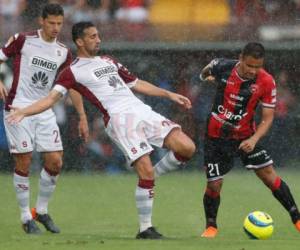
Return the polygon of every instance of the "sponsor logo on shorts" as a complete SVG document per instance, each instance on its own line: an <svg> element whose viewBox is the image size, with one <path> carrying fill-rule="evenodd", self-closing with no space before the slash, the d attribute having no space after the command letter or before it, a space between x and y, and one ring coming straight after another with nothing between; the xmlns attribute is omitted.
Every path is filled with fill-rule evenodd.
<svg viewBox="0 0 300 250"><path fill-rule="evenodd" d="M145 142L141 142L140 145L140 147L142 150L146 150L148 147L146 143Z"/></svg>
<svg viewBox="0 0 300 250"><path fill-rule="evenodd" d="M31 66L37 67L42 69L45 70L52 72L56 70L57 70L58 66L57 63L40 57L34 56L31 61Z"/></svg>
<svg viewBox="0 0 300 250"><path fill-rule="evenodd" d="M268 159L271 157L267 154L266 150L262 150L258 152L257 153L248 155L248 158L251 159L256 158L262 155L266 158L264 159Z"/></svg>

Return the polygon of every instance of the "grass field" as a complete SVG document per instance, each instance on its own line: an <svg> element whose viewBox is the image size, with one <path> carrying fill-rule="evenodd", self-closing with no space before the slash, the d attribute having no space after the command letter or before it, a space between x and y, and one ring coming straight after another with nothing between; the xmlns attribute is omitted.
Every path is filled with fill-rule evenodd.
<svg viewBox="0 0 300 250"><path fill-rule="evenodd" d="M205 182L203 172L176 173L161 177L156 183L153 223L168 239L156 241L140 241L134 239L138 228L138 224L134 196L136 178L134 174L112 176L100 175L77 175L65 174L61 176L54 198L50 204L50 213L62 230L62 234L56 235L45 232L39 236L32 236L24 234L20 226L18 209L10 175L0 175L0 195L1 199L0 214L0 250L54 249L58 250L73 249L120 249L124 250L149 249L153 250L160 249L172 250L176 249L245 250L280 250L284 249L293 250L300 250L300 235L294 228L286 212L273 197L270 193L251 172L243 171L235 171L226 176L218 220L220 231L216 239L204 239L199 237L204 225L202 198ZM275 232L271 239L262 241L248 239L242 230L242 223L246 215L253 210L262 210L271 214L275 222ZM280 174L289 184L297 201L300 205L300 172L295 170L291 171L280 170ZM34 176L31 183L33 200L35 202L38 176Z"/></svg>

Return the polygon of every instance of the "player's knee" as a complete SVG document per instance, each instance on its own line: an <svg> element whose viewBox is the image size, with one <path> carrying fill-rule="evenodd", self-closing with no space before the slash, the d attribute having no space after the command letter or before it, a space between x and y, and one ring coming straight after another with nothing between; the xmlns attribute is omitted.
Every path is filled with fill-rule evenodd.
<svg viewBox="0 0 300 250"><path fill-rule="evenodd" d="M189 160L194 155L196 148L195 144L194 143L191 139L187 140L181 142L181 146L179 151L177 153L183 157L187 160Z"/></svg>
<svg viewBox="0 0 300 250"><path fill-rule="evenodd" d="M220 193L222 188L223 180L224 179L217 179L219 180L209 181L207 184L207 189L211 190L212 192L216 192Z"/></svg>
<svg viewBox="0 0 300 250"><path fill-rule="evenodd" d="M58 174L59 173L60 173L63 163L62 158L60 155L57 155L53 156L50 162L46 163L46 167L53 172Z"/></svg>
<svg viewBox="0 0 300 250"><path fill-rule="evenodd" d="M28 176L30 167L32 160L32 155L30 154L17 154L19 155L14 155L15 165L15 167L16 171L21 173Z"/></svg>

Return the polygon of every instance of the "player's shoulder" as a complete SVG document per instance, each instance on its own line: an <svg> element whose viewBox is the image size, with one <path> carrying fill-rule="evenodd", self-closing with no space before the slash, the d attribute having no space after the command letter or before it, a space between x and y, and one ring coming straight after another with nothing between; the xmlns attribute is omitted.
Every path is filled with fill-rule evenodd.
<svg viewBox="0 0 300 250"><path fill-rule="evenodd" d="M118 63L118 60L112 56L108 55L101 55L100 57L99 55L100 59L111 62L115 64Z"/></svg>
<svg viewBox="0 0 300 250"><path fill-rule="evenodd" d="M272 75L264 69L262 69L259 71L258 78L257 80L261 81L265 84L276 85L275 82L275 81Z"/></svg>
<svg viewBox="0 0 300 250"><path fill-rule="evenodd" d="M32 30L34 31L29 31L20 33L20 35L25 37L26 38L38 38L39 36L38 31L36 30Z"/></svg>
<svg viewBox="0 0 300 250"><path fill-rule="evenodd" d="M61 47L68 50L68 49L67 45L66 45L59 40L56 40L56 44Z"/></svg>
<svg viewBox="0 0 300 250"><path fill-rule="evenodd" d="M223 72L227 71L231 71L235 66L238 62L238 60L225 58L216 58L212 60L210 64L211 66L214 70Z"/></svg>

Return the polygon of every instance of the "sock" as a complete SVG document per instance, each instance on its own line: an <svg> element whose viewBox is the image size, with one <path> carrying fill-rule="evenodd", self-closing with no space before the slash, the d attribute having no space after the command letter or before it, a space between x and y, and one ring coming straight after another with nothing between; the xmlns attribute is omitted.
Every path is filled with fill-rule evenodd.
<svg viewBox="0 0 300 250"><path fill-rule="evenodd" d="M147 228L152 227L151 216L152 218L152 213L153 201L154 193L153 189L154 185L154 180L142 180L140 179L138 184L136 188L135 196L136 200L136 206L138 211L140 226L140 232L144 232Z"/></svg>
<svg viewBox="0 0 300 250"><path fill-rule="evenodd" d="M29 177L17 171L15 171L13 178L13 182L15 189L16 193L16 197L18 202L21 213L21 220L23 224L27 222L28 220L32 220L32 216L30 211L29 198L30 193L29 190Z"/></svg>
<svg viewBox="0 0 300 250"><path fill-rule="evenodd" d="M300 216L299 211L293 197L287 184L279 177L277 177L271 189L274 196L283 206L289 213L294 224L296 221L300 219Z"/></svg>
<svg viewBox="0 0 300 250"><path fill-rule="evenodd" d="M206 228L210 226L217 228L216 220L217 216L218 209L220 204L220 194L219 192L215 192L208 188L207 188L204 195L203 200L204 207L205 211L206 221Z"/></svg>
<svg viewBox="0 0 300 250"><path fill-rule="evenodd" d="M169 151L154 167L154 169L155 177L159 177L159 176L164 174L178 169L181 164L188 160L188 159L185 158L171 151Z"/></svg>
<svg viewBox="0 0 300 250"><path fill-rule="evenodd" d="M39 214L47 214L48 212L48 203L55 189L57 180L58 179L58 175L54 176L48 173L50 171L47 171L43 168L40 174L39 187L39 191L36 206L36 212Z"/></svg>

